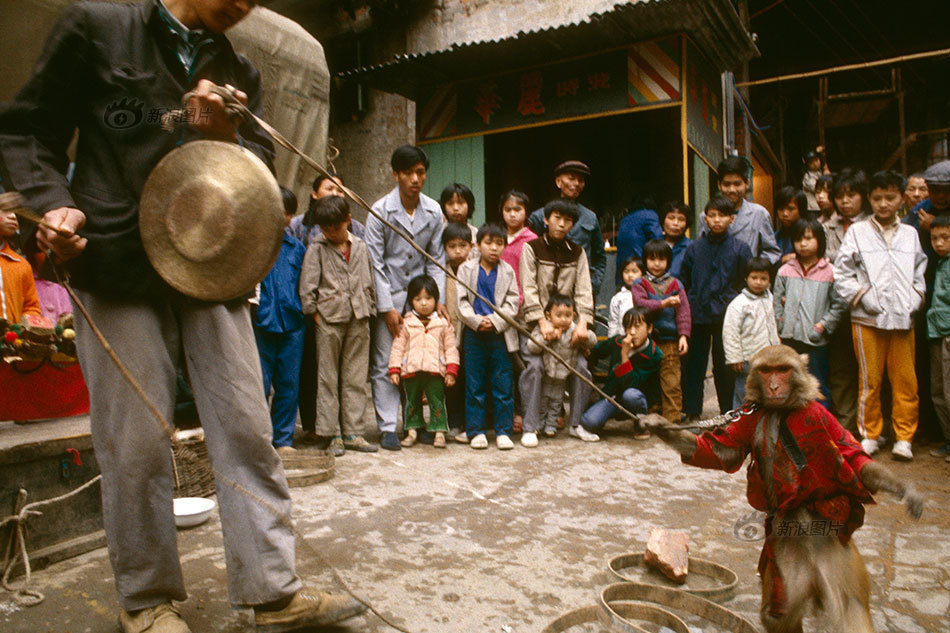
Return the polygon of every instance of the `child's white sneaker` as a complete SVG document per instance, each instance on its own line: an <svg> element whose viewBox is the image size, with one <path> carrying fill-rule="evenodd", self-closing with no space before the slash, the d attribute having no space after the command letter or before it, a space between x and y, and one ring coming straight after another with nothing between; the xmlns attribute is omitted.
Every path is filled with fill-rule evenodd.
<svg viewBox="0 0 950 633"><path fill-rule="evenodd" d="M901 440L896 441L892 449L892 456L895 460L902 461L913 461L913 455L910 442Z"/></svg>
<svg viewBox="0 0 950 633"><path fill-rule="evenodd" d="M543 432L546 437L555 437L557 434L557 426L544 426Z"/></svg>
<svg viewBox="0 0 950 633"><path fill-rule="evenodd" d="M879 445L878 440L874 439L862 439L861 442L862 449L869 455L875 454L879 449Z"/></svg>
<svg viewBox="0 0 950 633"><path fill-rule="evenodd" d="M514 445L512 441L509 436L505 435L497 435L496 438L496 445L499 450L508 450L513 449Z"/></svg>
<svg viewBox="0 0 950 633"><path fill-rule="evenodd" d="M600 440L599 435L588 431L581 425L571 427L569 432L570 436L578 438L586 442L596 442Z"/></svg>
<svg viewBox="0 0 950 633"><path fill-rule="evenodd" d="M531 448L538 446L538 440L536 432L523 432L521 439L521 443L524 447Z"/></svg>
<svg viewBox="0 0 950 633"><path fill-rule="evenodd" d="M475 449L486 449L488 446L488 442L485 434L479 434L471 439L470 446Z"/></svg>

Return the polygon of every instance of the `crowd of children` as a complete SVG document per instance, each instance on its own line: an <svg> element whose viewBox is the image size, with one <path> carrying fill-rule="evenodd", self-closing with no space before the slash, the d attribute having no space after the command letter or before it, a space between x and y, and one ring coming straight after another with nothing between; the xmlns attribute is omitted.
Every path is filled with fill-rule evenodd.
<svg viewBox="0 0 950 633"><path fill-rule="evenodd" d="M592 268L587 251L568 237L582 216L574 197L565 194L541 207L540 234L528 227L529 198L517 189L504 193L497 208L502 222L472 226L475 197L465 184L450 183L437 202L421 193L429 161L418 147L402 146L392 154L395 188L373 208L424 248L432 260L411 249L392 227L371 215L362 240L352 232L348 203L334 194L311 202L310 223L320 227L300 256L302 244L289 235L275 269L298 270L299 310L315 327L318 374L316 439L335 455L378 448L363 438L362 412L369 365L381 447L394 450L426 442L442 449L451 440L487 449L492 429L497 449L512 449L515 435L529 449L567 425L570 436L592 443L620 405L631 412L658 411L674 424L700 417L709 353L720 413L743 405L749 359L763 347L784 343L807 355L810 371L818 378L826 406L860 436L868 453L881 449L885 417L893 421L894 458L909 460L918 417L920 364L914 361L923 340L928 383L942 430L950 440L950 342L950 266L945 259L950 247L950 170L940 163L921 177L931 187L930 198L906 197L904 178L891 171L872 175L846 168L833 175L810 169L809 192L784 186L776 194L773 214L746 199L750 176L745 161L733 156L719 164L719 193L705 203L696 240L685 237L693 211L683 203L669 203L659 211L636 208L626 232L644 236L618 266L618 291L610 301L606 337L597 343ZM606 364L605 398L591 398L589 364ZM277 419L278 402L296 399L275 381L275 444L289 445ZM586 176L584 163L569 161L556 175ZM256 322L264 342L266 327L263 295ZM405 437L396 437L396 416L401 402ZM902 223L898 214L910 203L915 207ZM268 368L267 345L262 343L262 363ZM265 369L265 389L274 371ZM950 443L934 453L950 454ZM448 277L433 260L448 267Z"/></svg>

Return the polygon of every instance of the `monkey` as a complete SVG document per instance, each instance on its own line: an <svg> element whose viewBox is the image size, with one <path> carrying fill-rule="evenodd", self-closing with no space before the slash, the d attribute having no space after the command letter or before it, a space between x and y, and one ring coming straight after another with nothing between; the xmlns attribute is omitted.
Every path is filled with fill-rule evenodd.
<svg viewBox="0 0 950 633"><path fill-rule="evenodd" d="M805 359L788 346L778 345L761 349L751 360L746 394L747 402L734 422L696 436L655 414L641 416L640 424L678 452L684 464L736 473L749 453L747 498L753 507L766 513L766 538L758 566L762 584L761 622L768 633L802 633L802 620L809 606L821 607L839 633L873 633L869 607L870 581L862 559L850 536L863 523L864 504L873 503L872 493L886 490L904 501L909 516L919 519L925 499L910 485L904 483L864 452L861 446L818 401L820 394L818 380L807 372Z"/></svg>

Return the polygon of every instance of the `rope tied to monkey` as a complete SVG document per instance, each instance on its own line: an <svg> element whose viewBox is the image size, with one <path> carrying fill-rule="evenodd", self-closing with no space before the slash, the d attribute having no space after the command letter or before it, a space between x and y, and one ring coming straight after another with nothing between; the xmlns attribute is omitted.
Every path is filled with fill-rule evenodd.
<svg viewBox="0 0 950 633"><path fill-rule="evenodd" d="M457 284L464 288L476 298L484 302L511 327L551 355L572 374L594 390L599 396L607 400L618 412L631 419L637 420L638 416L626 408L617 400L605 392L589 378L580 372L575 367L543 341L538 339L515 319L501 311L492 299L484 297L473 288L458 278L451 269L434 257L414 240L412 236L401 227L389 221L370 206L355 192L338 181L334 175L301 150L295 146L278 131L265 121L256 115L235 97L234 93L226 88L214 85L209 90L224 100L226 111L233 120L252 120L256 123L281 146L297 155L321 175L334 180L347 197L374 217L404 240L425 259L435 265ZM182 116L175 116L183 110L173 110L163 116L162 123L165 130L173 130L176 122L181 120ZM195 94L194 90L185 94L182 100L183 108Z"/></svg>

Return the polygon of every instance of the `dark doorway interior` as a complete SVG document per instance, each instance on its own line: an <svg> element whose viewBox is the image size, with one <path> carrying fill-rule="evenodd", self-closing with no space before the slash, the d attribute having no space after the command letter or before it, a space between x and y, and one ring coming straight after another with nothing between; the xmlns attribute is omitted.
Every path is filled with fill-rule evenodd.
<svg viewBox="0 0 950 633"><path fill-rule="evenodd" d="M488 220L500 220L498 201L502 194L511 189L521 189L530 196L534 209L558 195L552 174L557 164L570 159L583 160L593 172L579 201L598 213L605 237L612 240L616 225L623 216L634 194L645 191L653 194L659 203L683 198L682 151L680 132L680 108L670 107L643 112L610 116L489 135L485 137L485 171L487 214Z"/></svg>

